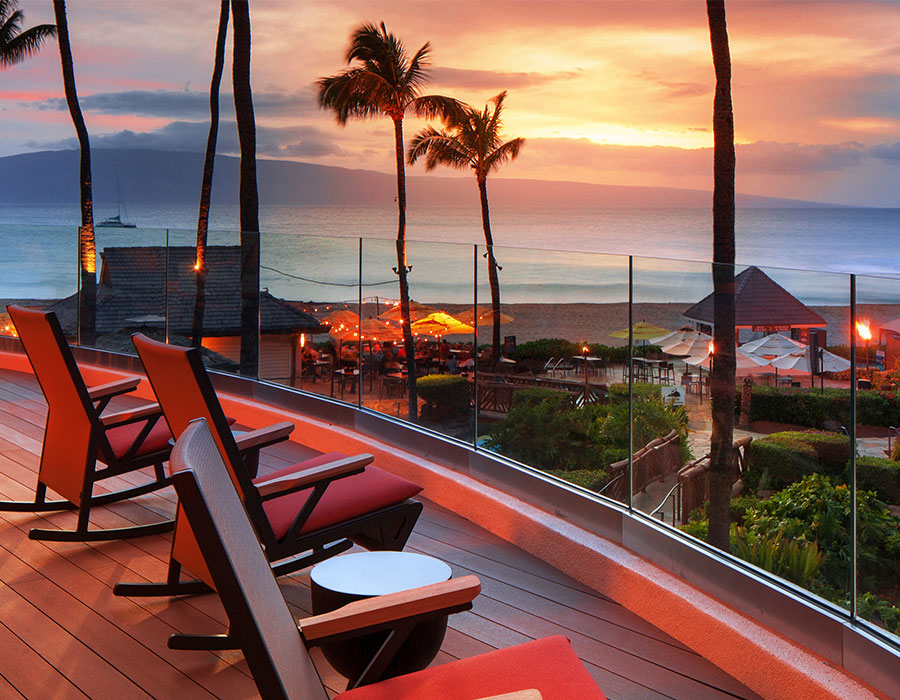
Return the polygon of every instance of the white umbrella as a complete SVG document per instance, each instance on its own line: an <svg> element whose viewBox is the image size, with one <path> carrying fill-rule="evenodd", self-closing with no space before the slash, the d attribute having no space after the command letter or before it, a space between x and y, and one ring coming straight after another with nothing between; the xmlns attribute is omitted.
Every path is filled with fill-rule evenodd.
<svg viewBox="0 0 900 700"><path fill-rule="evenodd" d="M711 336L695 331L693 334L676 343L665 345L661 347L662 351L668 354L680 356L695 356L709 354L709 344L711 340Z"/></svg>
<svg viewBox="0 0 900 700"><path fill-rule="evenodd" d="M770 364L778 369L787 370L795 374L810 374L810 357L808 347L802 350L786 354L770 361ZM826 350L821 350L822 356L822 372L840 372L849 369L851 365L850 361Z"/></svg>
<svg viewBox="0 0 900 700"><path fill-rule="evenodd" d="M736 351L736 371L741 374L751 374L770 364L768 360L743 352L739 347ZM711 369L711 355L708 351L704 354L700 354L684 358L684 362L689 365L696 366L700 366L708 370Z"/></svg>
<svg viewBox="0 0 900 700"><path fill-rule="evenodd" d="M664 335L649 339L650 343L657 345L661 347L680 343L686 339L699 335L698 331L689 327L683 327L677 330L672 331Z"/></svg>
<svg viewBox="0 0 900 700"><path fill-rule="evenodd" d="M801 350L807 346L784 335L773 333L748 342L741 345L739 349L747 353L762 356L778 357Z"/></svg>

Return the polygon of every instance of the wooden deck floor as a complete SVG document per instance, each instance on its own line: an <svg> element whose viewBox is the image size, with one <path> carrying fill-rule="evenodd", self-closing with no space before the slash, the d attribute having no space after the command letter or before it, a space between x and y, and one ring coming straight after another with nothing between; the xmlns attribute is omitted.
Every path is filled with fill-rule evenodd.
<svg viewBox="0 0 900 700"><path fill-rule="evenodd" d="M255 686L240 652L179 652L167 650L166 639L173 632L224 631L225 616L215 595L175 599L125 599L112 596L111 587L120 580L161 580L165 573L169 536L93 544L63 544L28 540L30 527L68 527L75 521L72 513L0 513L0 698L65 699L219 698L226 700L257 697ZM550 634L565 634L610 700L757 698L753 692L655 627L542 562L442 508L428 503L407 548L439 557L450 564L455 575L476 573L484 588L472 611L453 617L437 664ZM0 369L0 498L31 499L40 452L45 412L43 399L32 376ZM100 527L149 522L173 515L175 494L169 489L96 511L95 524ZM302 572L281 581L284 594L298 617L309 613L308 575ZM286 442L264 452L261 471L273 470L310 454L306 447ZM340 691L346 682L317 657L319 672L331 690ZM141 481L142 475L130 475L110 488Z"/></svg>

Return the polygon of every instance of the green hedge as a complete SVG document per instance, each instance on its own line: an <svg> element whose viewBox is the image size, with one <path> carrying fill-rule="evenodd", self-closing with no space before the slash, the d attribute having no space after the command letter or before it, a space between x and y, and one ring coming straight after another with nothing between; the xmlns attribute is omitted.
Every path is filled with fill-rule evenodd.
<svg viewBox="0 0 900 700"><path fill-rule="evenodd" d="M649 383L639 382L633 382L633 395L636 402L651 399L658 399L660 395L660 386ZM608 387L609 393L609 402L613 404L622 403L627 403L629 394L628 383L613 383Z"/></svg>
<svg viewBox="0 0 900 700"><path fill-rule="evenodd" d="M754 386L751 399L751 421L771 421L817 428L827 421L836 421L845 426L850 424L850 390L833 388L818 389L798 388L785 389L772 387ZM857 392L857 424L880 426L897 425L900 420L900 392L867 390ZM738 390L736 397L736 414L740 412L741 394Z"/></svg>
<svg viewBox="0 0 900 700"><path fill-rule="evenodd" d="M465 412L469 406L470 396L469 382L464 377L453 375L427 375L417 379L416 384L418 395L426 401L429 409L438 417L453 415Z"/></svg>
<svg viewBox="0 0 900 700"><path fill-rule="evenodd" d="M900 504L900 462L889 459L873 457L857 457L857 489L874 491L879 499L894 504Z"/></svg>
<svg viewBox="0 0 900 700"><path fill-rule="evenodd" d="M850 455L850 442L846 435L811 430L807 431L789 431L777 433L752 441L749 450L749 467L743 478L745 485L754 491L758 489L778 489L783 488L813 473L824 473L845 481L846 466Z"/></svg>
<svg viewBox="0 0 900 700"><path fill-rule="evenodd" d="M519 344L516 349L516 358L517 362L534 361L542 364L551 358L570 357L581 353L581 346L563 339L555 338L543 338Z"/></svg>

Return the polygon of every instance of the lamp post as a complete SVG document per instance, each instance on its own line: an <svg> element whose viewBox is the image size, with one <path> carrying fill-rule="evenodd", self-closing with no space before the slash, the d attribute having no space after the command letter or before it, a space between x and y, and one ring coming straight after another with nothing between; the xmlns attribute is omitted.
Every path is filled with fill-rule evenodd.
<svg viewBox="0 0 900 700"><path fill-rule="evenodd" d="M589 349L588 345L583 345L582 350L583 366L585 387L584 392L584 403L585 405L590 402L590 391L588 371L588 362L587 360Z"/></svg>

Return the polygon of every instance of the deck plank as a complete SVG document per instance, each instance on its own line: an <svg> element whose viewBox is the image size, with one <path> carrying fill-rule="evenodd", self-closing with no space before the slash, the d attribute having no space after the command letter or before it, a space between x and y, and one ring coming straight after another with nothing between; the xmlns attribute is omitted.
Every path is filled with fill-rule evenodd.
<svg viewBox="0 0 900 700"><path fill-rule="evenodd" d="M117 581L163 580L166 572L171 535L90 544L38 542L27 539L29 529L72 527L76 515L71 512L26 513L0 512L0 644L7 652L0 660L0 697L35 699L208 698L235 700L257 696L245 661L239 652L176 652L166 649L166 638L173 632L223 632L228 620L215 594L174 599L115 598L110 591ZM586 667L611 700L631 700L757 698L750 691L662 631L547 564L450 511L425 501L425 509L407 547L446 560L456 575L472 572L481 578L483 591L471 611L452 617L436 665L550 634L567 635ZM0 498L29 499L33 498L46 410L39 388L32 376L0 369ZM171 518L176 504L172 487L93 512L92 527L117 527ZM312 456L315 452L295 440L265 448L259 460L262 475ZM304 569L278 581L294 616L309 615L309 571ZM314 649L313 655L331 697L347 685ZM143 483L151 477L149 470L108 479L97 486L100 492ZM127 395L116 399L109 411L142 404L142 399Z"/></svg>

